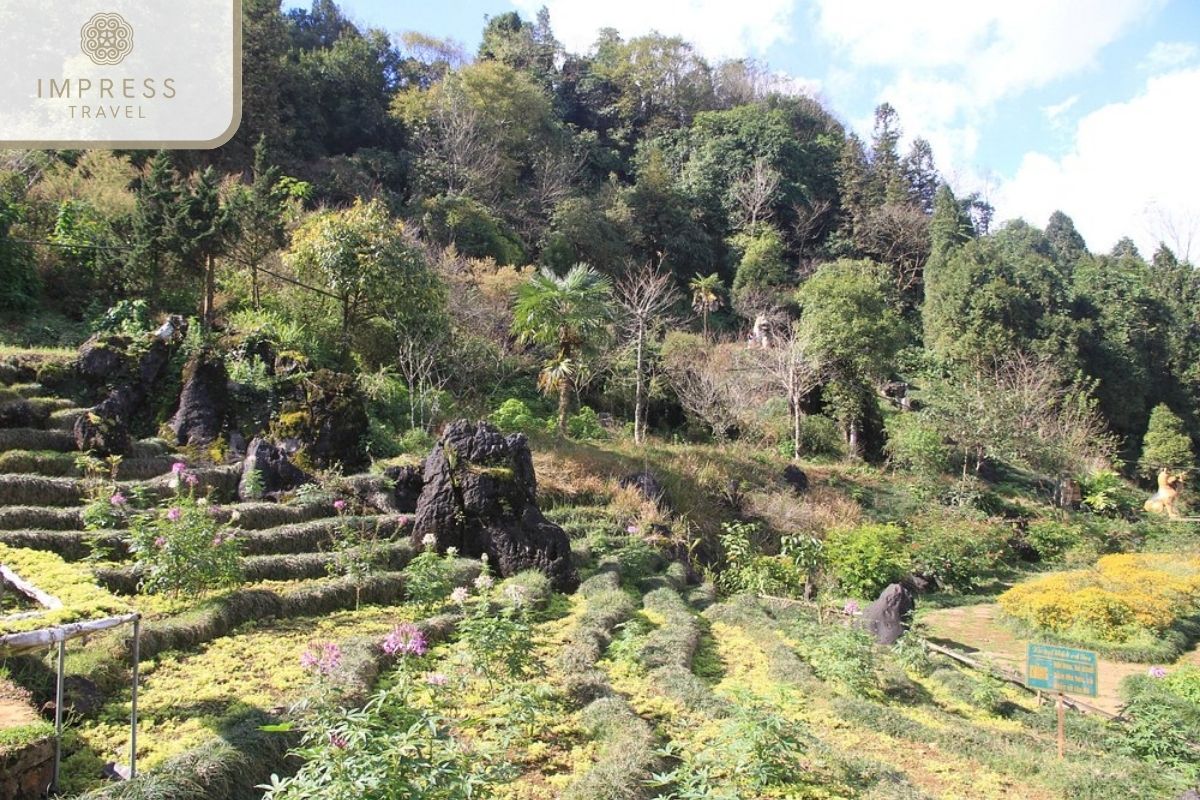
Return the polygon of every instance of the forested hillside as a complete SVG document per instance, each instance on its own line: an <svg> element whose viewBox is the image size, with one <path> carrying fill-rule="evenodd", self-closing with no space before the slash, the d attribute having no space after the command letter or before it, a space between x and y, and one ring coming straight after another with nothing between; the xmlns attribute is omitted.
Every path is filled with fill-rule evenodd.
<svg viewBox="0 0 1200 800"><path fill-rule="evenodd" d="M477 53L414 31L395 36L354 23L330 0L284 12L277 0L244 0L245 109L237 137L217 151L0 151L0 564L63 601L49 611L18 591L0 595L0 713L0 762L47 740L56 660L19 637L39 628L135 610L143 616L141 778L128 782L131 642L125 629L70 642L62 790L91 797L579 800L796 797L1174 798L1200 781L1200 556L1188 502L1200 447L1200 271L1165 245L1145 255L1126 237L1109 253L1093 252L1064 212L1043 220L997 220L987 197L953 191L915 120L881 104L862 135L760 62L707 60L682 39L600 32L588 53L566 52L546 15L490 17ZM1101 678L1087 716L1070 713L1062 759L1054 757L1055 712L1020 685L1025 645L1037 639L1096 651Z"/></svg>

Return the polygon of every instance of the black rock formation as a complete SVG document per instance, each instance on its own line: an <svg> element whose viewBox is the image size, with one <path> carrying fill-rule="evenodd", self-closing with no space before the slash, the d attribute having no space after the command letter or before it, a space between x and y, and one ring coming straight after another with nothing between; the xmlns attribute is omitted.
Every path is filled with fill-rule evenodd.
<svg viewBox="0 0 1200 800"><path fill-rule="evenodd" d="M569 540L562 528L546 519L536 504L536 480L528 441L523 434L504 435L489 423L461 420L448 426L426 462L413 533L413 541L419 545L426 535L434 536L439 551L454 546L463 556L476 557L486 554L499 575L505 578L526 569L538 569L547 575L556 591L573 592L580 580L572 562Z"/></svg>
<svg viewBox="0 0 1200 800"><path fill-rule="evenodd" d="M863 622L879 644L888 645L894 644L906 630L915 606L912 592L902 584L895 583L886 587L875 602L870 605L863 615Z"/></svg>

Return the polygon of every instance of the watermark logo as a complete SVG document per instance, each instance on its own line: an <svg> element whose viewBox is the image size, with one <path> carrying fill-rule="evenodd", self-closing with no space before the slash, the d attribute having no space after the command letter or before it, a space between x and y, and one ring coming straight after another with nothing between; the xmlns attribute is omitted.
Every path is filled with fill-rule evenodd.
<svg viewBox="0 0 1200 800"><path fill-rule="evenodd" d="M118 13L96 13L81 29L81 49L96 65L107 66L120 64L133 50L133 27Z"/></svg>

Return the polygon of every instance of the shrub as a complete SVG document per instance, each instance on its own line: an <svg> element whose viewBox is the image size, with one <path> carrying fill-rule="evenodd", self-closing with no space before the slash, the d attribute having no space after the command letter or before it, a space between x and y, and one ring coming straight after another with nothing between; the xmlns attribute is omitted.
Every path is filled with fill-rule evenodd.
<svg viewBox="0 0 1200 800"><path fill-rule="evenodd" d="M831 567L841 587L848 593L860 598L873 599L889 584L900 580L908 574L911 564L906 545L904 533L899 527L889 524L869 524L851 528L834 530L827 539L825 549Z"/></svg>
<svg viewBox="0 0 1200 800"><path fill-rule="evenodd" d="M501 605L491 576L484 561L484 569L474 583L478 593L472 609L463 619L459 626L460 639L469 657L472 667L493 686L499 678L511 682L528 677L536 663L533 653L533 629L529 613L530 603L524 588L518 584L506 584L503 595L507 602ZM456 600L465 600L466 590L455 590L461 594Z"/></svg>
<svg viewBox="0 0 1200 800"><path fill-rule="evenodd" d="M536 417L525 402L515 398L508 398L489 417L489 421L502 431L513 432L532 433L545 428L546 423Z"/></svg>
<svg viewBox="0 0 1200 800"><path fill-rule="evenodd" d="M1200 606L1200 557L1150 554L1117 554L1101 557L1093 570L1066 571L1048 575L1017 585L1000 596L999 602L1005 613L1037 628L1072 637L1120 644L1139 638L1139 634L1162 635L1182 618L1194 614Z"/></svg>
<svg viewBox="0 0 1200 800"><path fill-rule="evenodd" d="M1122 682L1121 690L1126 702L1123 714L1127 720L1126 724L1115 729L1114 743L1119 751L1163 766L1186 770L1194 779L1200 771L1194 748L1196 742L1200 742L1200 705L1174 693L1164 677L1138 676Z"/></svg>
<svg viewBox="0 0 1200 800"><path fill-rule="evenodd" d="M841 457L844 453L844 444L842 436L837 424L833 419L819 414L805 416L801 422L800 439L801 451L807 455L814 456Z"/></svg>
<svg viewBox="0 0 1200 800"><path fill-rule="evenodd" d="M422 544L424 549L413 558L404 570L407 599L427 611L432 611L447 601L453 588L452 577L453 560L458 552L450 548L444 558L437 551L433 534L427 534Z"/></svg>
<svg viewBox="0 0 1200 800"><path fill-rule="evenodd" d="M843 625L815 631L807 637L800 647L802 654L809 663L817 676L852 694L868 696L878 688L875 667L875 655L873 638L865 629L854 625Z"/></svg>
<svg viewBox="0 0 1200 800"><path fill-rule="evenodd" d="M936 581L940 587L956 592L970 592L977 589L982 580L996 572L1008 554L1007 538L1010 532L1005 526L958 517L952 518L928 516L916 519L909 534L913 571Z"/></svg>
<svg viewBox="0 0 1200 800"><path fill-rule="evenodd" d="M1081 526L1064 521L1039 519L1029 523L1024 535L1025 542L1036 550L1042 560L1053 561L1059 559L1068 551L1080 545L1084 538Z"/></svg>
<svg viewBox="0 0 1200 800"><path fill-rule="evenodd" d="M1128 518L1142 506L1142 496L1124 481L1116 472L1109 470L1101 470L1084 478L1081 482L1082 503L1085 507L1098 514L1109 517Z"/></svg>
<svg viewBox="0 0 1200 800"><path fill-rule="evenodd" d="M934 427L926 423L919 414L902 413L891 416L885 423L888 438L884 449L893 466L903 468L925 477L934 477L942 474L950 468L951 458L950 450L944 443L940 434Z"/></svg>
<svg viewBox="0 0 1200 800"><path fill-rule="evenodd" d="M761 527L754 523L730 522L723 524L720 539L726 558L726 567L717 575L717 583L724 592L731 595L746 592L758 594L793 595L803 590L807 574L795 558L784 556L767 556L762 553L756 543Z"/></svg>
<svg viewBox="0 0 1200 800"><path fill-rule="evenodd" d="M568 434L571 438L580 440L605 438L607 433L600 423L597 413L591 407L584 406L568 418L567 427ZM553 420L549 424L553 427Z"/></svg>

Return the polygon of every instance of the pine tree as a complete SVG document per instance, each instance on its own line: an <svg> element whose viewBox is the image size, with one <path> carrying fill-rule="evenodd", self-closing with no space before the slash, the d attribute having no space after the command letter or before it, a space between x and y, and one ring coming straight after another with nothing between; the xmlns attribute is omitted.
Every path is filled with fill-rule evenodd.
<svg viewBox="0 0 1200 800"><path fill-rule="evenodd" d="M1193 467L1196 460L1191 440L1186 431L1183 421L1164 404L1158 404L1151 413L1147 430L1143 440L1142 453L1139 463L1142 471L1148 475L1153 475L1162 469L1176 470Z"/></svg>
<svg viewBox="0 0 1200 800"><path fill-rule="evenodd" d="M136 191L136 203L133 216L129 271L137 285L125 287L126 291L143 291L152 305L156 302L165 266L165 258L171 251L171 222L176 213L181 190L181 179L173 164L172 155L163 149L154 156L145 175Z"/></svg>
<svg viewBox="0 0 1200 800"><path fill-rule="evenodd" d="M225 253L236 230L237 223L229 204L223 202L219 190L217 173L210 166L196 176L181 195L170 225L170 242L179 255L182 263L191 271L203 274L201 318L205 327L211 327L215 316L216 258Z"/></svg>
<svg viewBox="0 0 1200 800"><path fill-rule="evenodd" d="M1061 211L1055 211L1051 216L1045 231L1045 235L1050 244L1052 257L1060 268L1066 272L1070 271L1081 258L1088 254L1087 246L1083 238L1077 231L1071 218Z"/></svg>
<svg viewBox="0 0 1200 800"><path fill-rule="evenodd" d="M283 217L283 199L279 190L280 170L269 162L265 137L260 138L254 150L253 183L247 187L241 187L231 202L231 208L241 234L230 245L230 255L233 260L250 271L252 300L256 308L260 306L259 268L269 255L285 244Z"/></svg>

